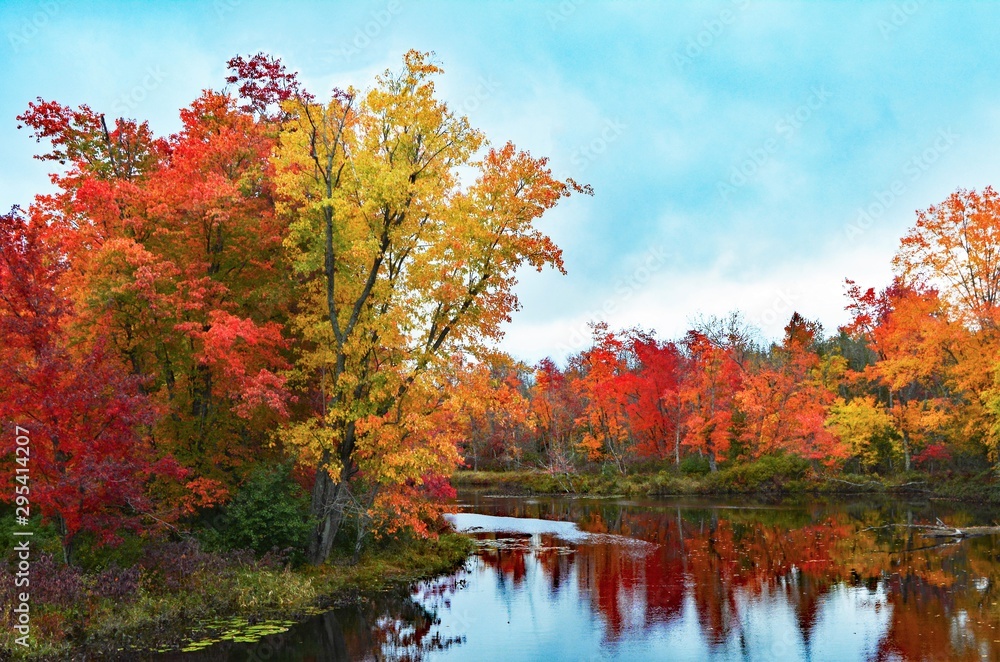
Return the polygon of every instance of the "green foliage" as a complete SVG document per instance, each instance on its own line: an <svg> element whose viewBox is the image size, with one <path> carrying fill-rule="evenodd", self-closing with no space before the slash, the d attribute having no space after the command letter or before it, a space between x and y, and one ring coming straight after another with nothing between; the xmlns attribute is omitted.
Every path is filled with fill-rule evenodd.
<svg viewBox="0 0 1000 662"><path fill-rule="evenodd" d="M792 491L800 487L796 484L804 480L812 467L807 460L795 455L770 455L753 462L729 467L709 477L708 484L719 492L763 492L787 490Z"/></svg>
<svg viewBox="0 0 1000 662"><path fill-rule="evenodd" d="M117 545L100 545L92 533L86 532L79 535L75 542L72 563L85 571L90 572L103 570L112 565L122 568L131 567L137 562L142 554L145 541L143 537L132 533L123 533L122 538Z"/></svg>
<svg viewBox="0 0 1000 662"><path fill-rule="evenodd" d="M704 475L709 472L710 466L708 458L704 456L690 455L681 460L680 467L681 472L687 475Z"/></svg>
<svg viewBox="0 0 1000 662"><path fill-rule="evenodd" d="M0 510L0 539L8 541L14 540L13 531L32 531L31 544L32 550L39 552L46 552L57 558L62 558L62 550L61 539L53 523L43 523L41 516L35 516L30 519L27 526L15 525L15 514L13 506L5 504ZM5 554L7 559L14 558L11 544Z"/></svg>
<svg viewBox="0 0 1000 662"><path fill-rule="evenodd" d="M280 550L293 549L293 561L300 562L313 524L308 514L309 505L307 495L291 478L291 467L285 464L255 469L225 511L225 523L220 532L220 541L224 547L231 549L249 549L260 554L276 549Z"/></svg>

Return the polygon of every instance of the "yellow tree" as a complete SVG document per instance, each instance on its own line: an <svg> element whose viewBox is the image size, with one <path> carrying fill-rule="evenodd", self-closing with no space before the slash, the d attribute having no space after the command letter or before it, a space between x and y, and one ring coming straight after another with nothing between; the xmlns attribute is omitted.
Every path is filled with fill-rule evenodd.
<svg viewBox="0 0 1000 662"><path fill-rule="evenodd" d="M901 438L894 427L892 418L881 403L876 401L875 396L862 396L849 401L839 398L831 405L826 424L837 437L848 446L851 456L857 458L860 465L867 469L874 467L892 450L902 453Z"/></svg>
<svg viewBox="0 0 1000 662"><path fill-rule="evenodd" d="M290 235L286 242L301 282L302 301L295 325L305 344L295 376L314 393L314 415L286 429L283 439L300 450L300 458L316 467L311 508L319 523L308 553L314 564L326 560L348 504L359 504L363 512L399 487L418 488L428 475L446 473L459 460L454 444L428 445L422 431L436 404L434 372L456 353L476 352L501 335L501 325L517 307L515 271L522 266L562 268L561 250L534 225L539 217L579 185L554 179L544 158L535 158L510 144L490 149L484 136L435 97L433 77L442 71L424 54L410 51L401 74L384 73L370 92L337 91L325 105L304 94L287 102L276 162L281 211L290 217Z"/></svg>

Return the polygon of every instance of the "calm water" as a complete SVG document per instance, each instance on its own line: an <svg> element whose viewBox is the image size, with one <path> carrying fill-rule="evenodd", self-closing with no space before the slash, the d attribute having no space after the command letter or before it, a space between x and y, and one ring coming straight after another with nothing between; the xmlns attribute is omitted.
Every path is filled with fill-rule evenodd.
<svg viewBox="0 0 1000 662"><path fill-rule="evenodd" d="M480 547L461 572L416 586L411 593L377 596L361 606L331 611L258 643L206 650L207 659L254 660L658 660L961 660L1000 659L999 539L986 537L956 542L923 538L916 529L882 525L928 523L938 517L953 525L991 524L991 514L936 502L862 501L799 504L677 500L605 500L562 498L507 498L463 494L455 521L458 528L473 528Z"/></svg>

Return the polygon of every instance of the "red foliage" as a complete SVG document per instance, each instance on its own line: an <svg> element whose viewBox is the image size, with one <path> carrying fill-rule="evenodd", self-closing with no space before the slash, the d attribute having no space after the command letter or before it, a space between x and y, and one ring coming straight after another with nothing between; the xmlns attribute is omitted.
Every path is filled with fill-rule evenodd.
<svg viewBox="0 0 1000 662"><path fill-rule="evenodd" d="M248 113L254 113L264 118L272 120L280 118L281 114L274 111L274 107L296 95L305 95L300 87L295 73L289 73L279 59L261 52L247 58L237 56L228 61L227 66L234 73L227 77L226 82L230 84L239 84L238 93L245 102L240 109Z"/></svg>
<svg viewBox="0 0 1000 662"><path fill-rule="evenodd" d="M639 364L632 376L632 396L627 407L631 429L636 438L636 452L640 457L663 459L679 453L679 442L682 436L682 405L680 397L681 384L683 380L684 358L675 344L671 342L660 342L646 334L638 334L631 340L631 351Z"/></svg>
<svg viewBox="0 0 1000 662"><path fill-rule="evenodd" d="M39 508L43 515L56 521L67 548L80 531L91 531L104 541L116 541L120 530L139 527L141 515L152 508L147 489L152 477L180 479L185 472L168 456L158 458L144 433L154 421L154 411L142 388L142 377L127 374L103 341L84 349L65 347L59 326L70 307L55 291L56 281L64 269L58 253L43 241L41 229L16 211L0 217L0 332L6 340L0 348L0 418L6 428L17 426L28 431L30 504ZM3 453L13 461L15 437L8 428L3 435ZM4 474L10 484L17 480L11 467ZM4 489L5 498L11 498L14 489Z"/></svg>

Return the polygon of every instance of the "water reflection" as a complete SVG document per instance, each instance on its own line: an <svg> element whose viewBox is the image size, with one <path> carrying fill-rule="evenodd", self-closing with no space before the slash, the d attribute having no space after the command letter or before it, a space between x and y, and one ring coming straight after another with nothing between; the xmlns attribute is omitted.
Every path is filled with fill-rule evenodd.
<svg viewBox="0 0 1000 662"><path fill-rule="evenodd" d="M1000 614L995 593L1000 569L993 536L957 542L928 539L904 525L941 518L958 526L990 523L987 515L936 504L862 503L738 506L706 502L615 502L574 499L503 499L472 495L466 498L467 510L497 516L574 522L584 534L563 537L531 525L527 531L478 531L479 550L460 573L416 586L412 595L384 596L352 610L336 610L287 633L292 637L279 656L255 659L554 660L626 659L717 660L956 660L1000 659Z"/></svg>
<svg viewBox="0 0 1000 662"><path fill-rule="evenodd" d="M503 644L511 659L648 659L649 655L672 659L956 660L1000 658L1000 627L995 591L999 567L992 537L955 542L923 538L916 529L883 525L915 523L941 517L959 526L989 523L984 516L935 504L826 504L799 506L728 507L716 504L648 502L619 503L566 499L498 499L471 497L469 509L494 515L574 521L585 532L620 535L654 544L647 547L617 544L606 536L568 544L548 535L480 534L480 553L461 576L467 585L439 615L443 623L467 624L467 642L434 658L474 659ZM512 624L498 623L487 633L477 614L505 613Z"/></svg>

